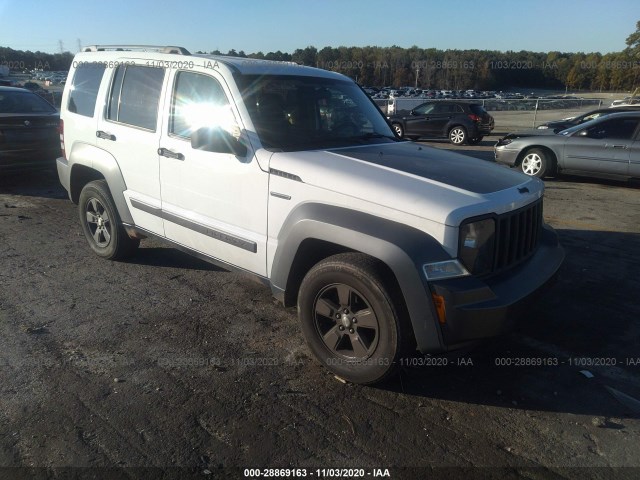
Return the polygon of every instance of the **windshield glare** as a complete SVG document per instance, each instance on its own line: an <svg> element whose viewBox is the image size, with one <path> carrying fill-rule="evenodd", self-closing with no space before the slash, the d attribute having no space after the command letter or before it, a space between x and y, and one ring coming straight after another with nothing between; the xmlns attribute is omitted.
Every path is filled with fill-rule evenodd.
<svg viewBox="0 0 640 480"><path fill-rule="evenodd" d="M298 76L278 76L274 75L256 76L241 75L238 79L243 99L262 144L267 149L287 151L310 149L332 148L373 143L393 142L397 140L381 112L354 82L345 80Z"/></svg>

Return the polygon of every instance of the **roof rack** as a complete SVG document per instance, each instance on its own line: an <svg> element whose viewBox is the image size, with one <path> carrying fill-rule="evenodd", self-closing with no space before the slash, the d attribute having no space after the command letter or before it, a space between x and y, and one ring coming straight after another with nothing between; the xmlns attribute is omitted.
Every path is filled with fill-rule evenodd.
<svg viewBox="0 0 640 480"><path fill-rule="evenodd" d="M165 46L143 45L91 45L89 46L83 47L82 52L88 52L105 51L109 50L118 51L152 51L160 53L187 55L192 55L186 48L175 46Z"/></svg>

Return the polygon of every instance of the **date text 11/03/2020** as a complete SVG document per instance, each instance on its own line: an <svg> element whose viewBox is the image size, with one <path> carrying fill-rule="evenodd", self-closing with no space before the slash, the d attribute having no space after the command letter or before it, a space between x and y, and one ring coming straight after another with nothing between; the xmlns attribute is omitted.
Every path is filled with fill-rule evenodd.
<svg viewBox="0 0 640 480"><path fill-rule="evenodd" d="M366 469L356 468L319 468L315 469L299 468L246 468L243 472L244 478L302 478L306 477L329 478L365 478L369 477L378 478L392 478L391 471L387 468L370 468Z"/></svg>

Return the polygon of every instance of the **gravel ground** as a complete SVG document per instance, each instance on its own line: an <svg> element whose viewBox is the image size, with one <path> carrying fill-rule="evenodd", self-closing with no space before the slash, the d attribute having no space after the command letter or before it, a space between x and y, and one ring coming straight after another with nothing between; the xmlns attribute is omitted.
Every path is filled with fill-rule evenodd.
<svg viewBox="0 0 640 480"><path fill-rule="evenodd" d="M307 477L350 478L360 473L327 471L338 468L364 469L364 477L389 470L391 478L616 478L640 477L640 351L638 347L640 310L640 190L627 182L571 177L547 180L545 219L558 230L567 255L559 280L520 321L519 331L473 350L440 358L437 365L406 366L396 380L376 388L344 384L313 361L298 328L295 311L281 307L266 288L246 277L222 270L154 241L144 241L136 257L126 263L107 262L92 254L82 234L76 210L53 175L0 176L0 478L72 478L81 474L98 478L245 478L244 468L302 468ZM463 149L463 153L491 159L491 141ZM437 363L417 357L412 364Z"/></svg>

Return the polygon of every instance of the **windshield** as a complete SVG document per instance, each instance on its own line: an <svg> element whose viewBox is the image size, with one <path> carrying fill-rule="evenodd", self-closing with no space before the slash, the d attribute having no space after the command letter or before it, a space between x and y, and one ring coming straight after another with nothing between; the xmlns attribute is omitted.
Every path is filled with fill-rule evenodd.
<svg viewBox="0 0 640 480"><path fill-rule="evenodd" d="M557 132L558 135L568 136L569 135L573 134L573 133L588 127L592 124L593 124L599 119L597 118L593 118L595 119L589 120L561 131Z"/></svg>
<svg viewBox="0 0 640 480"><path fill-rule="evenodd" d="M371 143L394 142L398 141L379 109L356 84L348 80L330 79L313 77L274 75L238 75L237 80L242 92L242 96L262 145L267 149L287 151L343 147Z"/></svg>

